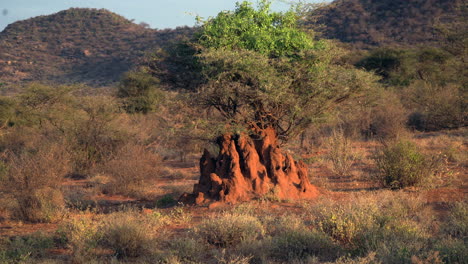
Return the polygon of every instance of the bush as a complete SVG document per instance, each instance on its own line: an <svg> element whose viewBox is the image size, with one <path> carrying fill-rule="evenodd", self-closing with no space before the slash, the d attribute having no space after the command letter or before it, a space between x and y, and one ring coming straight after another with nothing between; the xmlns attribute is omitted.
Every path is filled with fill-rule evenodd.
<svg viewBox="0 0 468 264"><path fill-rule="evenodd" d="M68 165L69 161L65 152L61 146L53 144L45 144L22 154L12 154L9 158L9 168L7 178L2 184L6 192L10 194L18 204L14 214L21 219L34 222L49 222L54 220L63 213L64 207L64 201L62 193L60 189L60 182L69 169Z"/></svg>
<svg viewBox="0 0 468 264"><path fill-rule="evenodd" d="M116 115L117 107L111 98L100 96L94 97L86 97L80 98L73 120L73 124L66 128L66 133L70 148L70 152L73 160L74 172L79 175L85 176L95 167L109 160L128 140L129 136L120 124L118 116Z"/></svg>
<svg viewBox="0 0 468 264"><path fill-rule="evenodd" d="M468 125L467 106L466 101L467 97L466 92L462 85L450 84L439 86L432 83L422 82L416 82L407 89L405 97L408 101L407 103L414 111L411 115L408 121L408 125L413 128L422 131L436 131L446 129L452 129L462 127Z"/></svg>
<svg viewBox="0 0 468 264"><path fill-rule="evenodd" d="M406 133L405 123L407 120L407 112L404 107L400 100L396 94L389 91L384 91L380 96L382 97L376 102L376 106L372 108L370 115L370 124L367 133L372 136L376 137L380 139L394 139L398 138L402 136Z"/></svg>
<svg viewBox="0 0 468 264"><path fill-rule="evenodd" d="M466 238L464 239L460 239L448 237L444 239L440 240L436 243L435 248L439 253L444 263L452 264L459 263L468 263L468 246L466 242Z"/></svg>
<svg viewBox="0 0 468 264"><path fill-rule="evenodd" d="M96 256L95 250L98 246L103 234L102 231L102 225L97 221L95 221L87 216L84 215L77 218L74 218L67 221L60 225L57 231L57 238L65 245L72 250L72 258L75 263L84 263L88 262Z"/></svg>
<svg viewBox="0 0 468 264"><path fill-rule="evenodd" d="M347 176L350 174L351 168L356 158L353 152L350 140L344 135L343 131L339 130L338 131L334 130L329 140L329 150L328 157L331 161L333 166L333 170L337 175L342 176Z"/></svg>
<svg viewBox="0 0 468 264"><path fill-rule="evenodd" d="M272 238L268 248L270 257L277 260L289 262L295 260L304 260L312 256L316 256L323 260L331 260L335 259L339 256L341 251L339 246L334 243L331 238L324 233L317 231L313 231L306 229L293 229L284 232L273 237Z"/></svg>
<svg viewBox="0 0 468 264"><path fill-rule="evenodd" d="M129 211L113 213L103 220L103 236L101 241L102 245L113 250L116 257L119 258L130 258L143 256L150 253L153 249L157 230L153 227L158 223L154 223L152 218L146 217L132 210Z"/></svg>
<svg viewBox="0 0 468 264"><path fill-rule="evenodd" d="M30 258L38 258L46 256L46 250L51 248L55 245L52 237L48 237L41 233L33 233L35 234L20 237L20 236L5 240L0 243L0 263L22 263Z"/></svg>
<svg viewBox="0 0 468 264"><path fill-rule="evenodd" d="M313 210L313 223L319 230L327 234L336 241L349 248L355 248L358 244L358 240L360 235L367 230L371 229L374 224L375 226L375 215L378 209L377 205L370 203L367 206L355 201L356 203L337 204L333 203L329 204L318 204Z"/></svg>
<svg viewBox="0 0 468 264"><path fill-rule="evenodd" d="M253 241L263 236L265 232L262 223L256 217L244 214L236 214L226 213L218 217L206 220L197 227L195 231L198 236L204 241L215 246L224 247L235 245L247 241Z"/></svg>
<svg viewBox="0 0 468 264"><path fill-rule="evenodd" d="M111 182L103 186L105 192L111 194L117 194L131 196L139 198L147 198L148 186L149 188L148 181L160 177L161 171L161 160L158 155L147 150L143 146L127 144L110 160L102 164L98 170L102 173L110 176Z"/></svg>
<svg viewBox="0 0 468 264"><path fill-rule="evenodd" d="M420 152L415 144L409 141L400 141L384 145L383 149L374 158L379 171L376 179L385 187L396 189L419 185L432 176L432 172L433 166L429 158Z"/></svg>
<svg viewBox="0 0 468 264"><path fill-rule="evenodd" d="M163 99L163 93L158 88L159 83L157 79L149 74L142 72L137 72L127 72L119 85L117 96L123 99L123 108L129 113L147 113L157 109L157 104Z"/></svg>
<svg viewBox="0 0 468 264"><path fill-rule="evenodd" d="M201 244L196 239L190 238L184 237L186 238L181 238L175 239L169 242L170 246L171 255L177 257L181 261L185 263L201 263L206 249L203 244Z"/></svg>
<svg viewBox="0 0 468 264"><path fill-rule="evenodd" d="M468 237L468 201L458 202L454 204L450 211L448 218L443 227L443 230L448 234L454 237L460 238L464 238Z"/></svg>

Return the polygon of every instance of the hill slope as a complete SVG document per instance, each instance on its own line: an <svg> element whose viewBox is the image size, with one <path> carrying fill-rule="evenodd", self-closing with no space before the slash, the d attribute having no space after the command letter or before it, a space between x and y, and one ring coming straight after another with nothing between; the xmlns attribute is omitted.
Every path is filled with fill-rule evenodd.
<svg viewBox="0 0 468 264"><path fill-rule="evenodd" d="M0 82L12 83L23 81L50 81L62 83L70 83L79 82L88 84L92 86L103 86L119 80L121 74L129 69L147 52L164 45L175 39L191 35L193 29L186 27L173 30L153 30L133 23L125 18L104 9L92 9L73 8L50 15L37 17L10 24L0 35Z"/></svg>
<svg viewBox="0 0 468 264"><path fill-rule="evenodd" d="M312 21L316 21L324 26L318 30L327 38L337 39L343 42L353 43L355 47L368 47L384 45L432 45L437 43L439 37L435 32L434 27L439 21L444 22L452 20L454 16L458 16L462 13L456 8L464 4L464 0L336 0L330 4L312 12L307 23L312 27Z"/></svg>

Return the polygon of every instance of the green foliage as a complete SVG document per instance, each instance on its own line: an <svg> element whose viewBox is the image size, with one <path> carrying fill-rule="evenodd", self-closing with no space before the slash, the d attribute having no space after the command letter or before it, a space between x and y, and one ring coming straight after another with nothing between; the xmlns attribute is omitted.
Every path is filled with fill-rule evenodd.
<svg viewBox="0 0 468 264"><path fill-rule="evenodd" d="M129 113L139 113L137 112L147 113L157 109L157 105L163 98L163 93L159 89L158 84L159 84L157 79L149 74L142 72L127 72L124 76L119 86L117 96L123 99L123 108Z"/></svg>
<svg viewBox="0 0 468 264"><path fill-rule="evenodd" d="M296 134L320 117L328 110L349 97L364 90L372 89L375 79L371 74L343 66L331 65L328 58L317 56L332 50L331 49L309 54L307 58L300 62L283 59L270 59L266 56L252 51L244 50L208 50L199 55L200 61L204 67L203 73L210 78L206 85L201 86L199 96L203 105L217 109L229 123L256 129L274 128L282 140Z"/></svg>
<svg viewBox="0 0 468 264"><path fill-rule="evenodd" d="M189 91L194 91L201 84L205 82L205 78L201 72L201 67L196 56L198 49L195 44L186 40L184 40L179 43L174 44L162 49L157 50L147 58L143 64L145 65L145 70L147 71L160 80L162 84L165 84L175 88L188 90Z"/></svg>
<svg viewBox="0 0 468 264"><path fill-rule="evenodd" d="M430 159L420 152L415 144L409 141L400 141L385 145L379 154L374 157L377 166L379 170L379 174L377 178L382 185L394 189L403 188L422 184L425 181L433 174Z"/></svg>
<svg viewBox="0 0 468 264"><path fill-rule="evenodd" d="M164 208L173 206L177 204L177 200L175 200L172 196L168 195L165 195L164 197L160 199L156 202L156 206L159 208Z"/></svg>
<svg viewBox="0 0 468 264"><path fill-rule="evenodd" d="M355 65L358 67L362 67L369 71L373 70L374 71L381 76L386 80L390 78L392 73L401 70L402 65L402 61L404 57L402 55L403 51L387 48L374 49L367 57L366 57L360 61Z"/></svg>
<svg viewBox="0 0 468 264"><path fill-rule="evenodd" d="M321 44L312 42L312 38L298 28L297 23L297 17L295 12L291 11L284 13L271 12L270 7L271 4L269 0L263 0L258 3L257 11L250 2L245 1L236 4L236 9L232 11L221 12L214 18L204 21L201 32L196 36L197 42L205 48L224 49L228 50L237 49L251 50L269 56L277 57L286 56L294 56L306 50L309 50Z"/></svg>
<svg viewBox="0 0 468 264"><path fill-rule="evenodd" d="M362 67L370 71L374 71L382 77L385 84L395 86L409 86L414 80L430 81L442 85L447 83L456 81L464 77L458 76L457 71L460 66L454 61L454 57L449 53L442 49L438 48L424 48L400 49L384 47L385 48L377 48L373 50L365 57L355 64L358 67Z"/></svg>

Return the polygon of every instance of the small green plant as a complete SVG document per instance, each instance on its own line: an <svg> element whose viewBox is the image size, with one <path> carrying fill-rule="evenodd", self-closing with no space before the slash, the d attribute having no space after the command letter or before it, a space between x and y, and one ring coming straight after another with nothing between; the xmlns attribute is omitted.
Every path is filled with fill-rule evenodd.
<svg viewBox="0 0 468 264"><path fill-rule="evenodd" d="M156 206L159 208L165 208L173 206L177 204L177 200L175 200L172 196L168 195L165 195L164 197L160 199L156 202Z"/></svg>
<svg viewBox="0 0 468 264"><path fill-rule="evenodd" d="M179 206L174 208L170 211L169 216L171 219L173 221L177 223L186 223L190 221L191 220L191 216L189 212L187 212L186 208L182 207L184 206Z"/></svg>
<svg viewBox="0 0 468 264"><path fill-rule="evenodd" d="M432 175L433 166L428 157L421 153L416 145L409 141L400 141L384 145L383 149L374 158L379 172L376 179L385 187L396 189L419 185L428 180Z"/></svg>

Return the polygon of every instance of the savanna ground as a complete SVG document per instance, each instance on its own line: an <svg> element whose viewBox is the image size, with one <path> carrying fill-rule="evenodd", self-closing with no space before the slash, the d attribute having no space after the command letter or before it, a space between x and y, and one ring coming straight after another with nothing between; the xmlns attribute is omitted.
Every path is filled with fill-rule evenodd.
<svg viewBox="0 0 468 264"><path fill-rule="evenodd" d="M190 40L156 52L140 66L124 75L121 84L106 91L79 86L49 86L35 83L27 84L0 98L0 263L343 263L468 263L467 139L466 90L466 40L463 20L447 25L441 48L384 48L354 53L332 41L320 40L299 28L297 20L300 16L292 11L282 14L269 11L269 1L259 1L257 9L249 2L238 3L234 12L224 12L202 23L199 34ZM282 149L308 165L310 182L319 187L320 196L313 200L280 199L275 188L251 201L232 204L215 203L208 206L194 206L177 202L181 194L192 191L199 178L198 159L205 147L214 157L220 150L213 141L222 134L261 136L253 128L274 129L278 138L284 139Z"/></svg>
<svg viewBox="0 0 468 264"><path fill-rule="evenodd" d="M135 146L126 148L119 157L106 163L105 168L89 177L71 175L61 182L58 188L63 192L65 206L50 219L29 221L14 213L18 208L11 196L2 195L0 231L1 241L0 262L8 263L274 263L467 263L467 224L468 210L466 196L468 189L466 129L425 133L417 132L405 135L435 164L429 177L416 186L393 190L382 186L375 158L377 151L382 148L382 140L352 140L339 131L318 137L309 135L304 142L293 142L288 147L309 166L309 177L312 183L319 187L321 193L318 199L298 201L277 199L273 192L256 200L233 205L199 206L184 205L176 201L183 192L191 192L199 176L197 151L181 158L174 150L168 150L165 157L151 155ZM144 175L140 183L127 180L135 173Z"/></svg>

